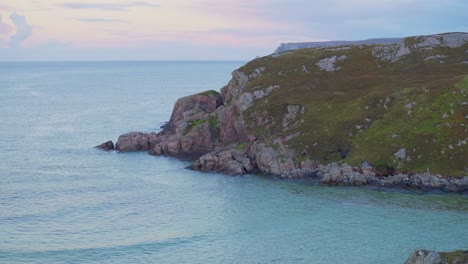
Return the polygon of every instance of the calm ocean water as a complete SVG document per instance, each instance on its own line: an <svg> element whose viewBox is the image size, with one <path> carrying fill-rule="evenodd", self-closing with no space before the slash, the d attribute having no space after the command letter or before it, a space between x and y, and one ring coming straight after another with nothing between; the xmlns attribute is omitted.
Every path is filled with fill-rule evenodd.
<svg viewBox="0 0 468 264"><path fill-rule="evenodd" d="M230 72L243 64L239 62L52 62L46 63L0 63L0 263L361 263L402 263L414 249L423 248L443 251L468 248L468 196L425 194L381 191L359 188L337 188L301 185L294 182L269 179L259 176L231 177L185 170L187 163L170 158L149 156L144 153L120 153L99 151L91 147L110 139L115 140L119 135L133 130L154 131L168 119L176 98L209 89L220 89L230 78Z"/></svg>

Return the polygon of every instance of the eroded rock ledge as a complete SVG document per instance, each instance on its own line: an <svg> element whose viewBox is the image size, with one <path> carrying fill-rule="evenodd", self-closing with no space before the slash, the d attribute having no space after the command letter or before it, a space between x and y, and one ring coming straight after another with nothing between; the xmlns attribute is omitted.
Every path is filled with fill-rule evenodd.
<svg viewBox="0 0 468 264"><path fill-rule="evenodd" d="M131 132L120 136L114 148L120 152L139 151L147 151L153 155L163 155L195 160L188 168L196 170L217 172L229 175L239 175L251 173L260 173L285 178L302 178L311 177L326 185L375 186L390 188L403 188L427 191L434 190L463 193L468 192L468 177L447 177L428 171L424 173L412 173L396 168L389 168L386 172L367 161L363 160L357 165L352 166L345 163L351 145L346 143L326 151L337 152L342 161L328 162L314 160L309 154L318 143L311 142L310 146L294 145L290 143L305 134L304 124L308 122L307 115L311 105L292 103L284 104L271 114L270 100L278 100L275 95L284 93L285 86L274 82L263 85L259 80L264 80L269 71L268 66L262 66L249 71L242 68L233 72L230 82L218 92L212 90L182 98L176 102L169 122L162 127L162 131L158 133ZM403 44L379 45L368 49L369 56L374 56L376 71L387 61L401 60L415 52L418 46L426 50L430 47L436 49L444 45L444 51L452 47L464 49L468 39L466 34L447 35L413 38L409 50L399 53L395 47L402 47ZM299 70L283 71L274 72L275 78L285 78L289 74L313 75L309 78L320 78L322 67L327 74L347 74L338 66L333 64L321 65L331 62L325 54L306 66L302 64L297 65ZM350 137L368 129L380 116L376 115L354 124L346 124L346 132ZM329 53L334 52L332 63L351 63L353 57L353 48L323 51ZM395 107L394 97L388 96L378 100L372 99L381 115ZM398 148L388 154L401 164L412 161L406 148ZM419 105L415 102L409 101L403 110L410 115ZM463 139L451 147L465 148L466 140ZM456 67L464 67L458 60L464 58L455 58ZM420 63L431 63L432 59L426 60L423 56ZM447 115L458 116L464 117L455 112ZM447 127L455 124L446 122ZM400 134L396 134L391 137L398 138ZM103 147L112 146L107 142ZM398 43L409 43L403 40ZM278 59L270 55L270 59ZM341 93L334 92L334 96ZM314 64L318 69L313 69Z"/></svg>

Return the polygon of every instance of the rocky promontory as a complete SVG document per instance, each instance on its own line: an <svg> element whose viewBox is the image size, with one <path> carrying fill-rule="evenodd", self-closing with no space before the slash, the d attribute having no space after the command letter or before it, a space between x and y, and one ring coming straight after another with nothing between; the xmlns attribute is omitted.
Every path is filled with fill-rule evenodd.
<svg viewBox="0 0 468 264"><path fill-rule="evenodd" d="M313 178L325 185L342 185L391 187L452 192L468 192L468 167L466 149L468 135L468 33L447 33L393 40L388 44L344 44L315 48L299 49L255 59L233 72L231 81L219 92L212 90L177 99L170 119L159 133L132 132L120 136L114 148L120 152L147 151L153 155L166 155L195 161L188 167L195 170L219 172L230 175L258 173L286 178Z"/></svg>

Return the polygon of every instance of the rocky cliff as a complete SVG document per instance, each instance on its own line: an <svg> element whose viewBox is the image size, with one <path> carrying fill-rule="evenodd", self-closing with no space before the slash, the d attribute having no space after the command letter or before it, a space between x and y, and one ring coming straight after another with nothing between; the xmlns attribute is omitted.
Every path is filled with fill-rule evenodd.
<svg viewBox="0 0 468 264"><path fill-rule="evenodd" d="M466 144L468 140L468 33L448 33L436 35L404 38L390 44L344 45L319 48L300 49L255 59L233 72L231 81L219 92L209 91L179 99L175 104L170 120L159 133L132 132L119 137L115 147L119 151L146 151L154 155L166 155L195 160L189 168L204 171L213 171L233 175L260 173L287 178L312 177L324 184L335 185L369 185L455 192L468 192Z"/></svg>

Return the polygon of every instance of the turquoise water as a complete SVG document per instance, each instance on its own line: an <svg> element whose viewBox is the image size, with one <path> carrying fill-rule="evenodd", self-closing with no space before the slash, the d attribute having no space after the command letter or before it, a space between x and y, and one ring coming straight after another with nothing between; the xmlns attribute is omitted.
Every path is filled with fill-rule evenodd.
<svg viewBox="0 0 468 264"><path fill-rule="evenodd" d="M133 130L154 131L168 119L176 98L209 89L220 89L230 78L230 72L243 64L239 62L59 62L53 63L0 63L0 263L402 263L415 248L439 250L468 249L468 196L421 194L382 191L360 188L311 186L256 176L235 177L195 172L184 169L187 163L170 158L149 156L144 153L120 153L99 151L91 147L109 139L115 140L120 134Z"/></svg>

